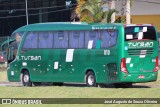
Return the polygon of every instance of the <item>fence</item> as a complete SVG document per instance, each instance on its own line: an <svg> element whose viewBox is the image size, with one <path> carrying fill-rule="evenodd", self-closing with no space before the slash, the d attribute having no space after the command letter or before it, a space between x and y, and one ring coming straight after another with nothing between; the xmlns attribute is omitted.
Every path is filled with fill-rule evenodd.
<svg viewBox="0 0 160 107"><path fill-rule="evenodd" d="M3 36L1 37L0 38L0 48L1 46L1 44L8 39L9 36ZM1 52L1 49L0 50Z"/></svg>
<svg viewBox="0 0 160 107"><path fill-rule="evenodd" d="M1 46L4 41L8 40L9 36L2 36L4 37L0 37L0 70L6 67L6 63L5 65L6 59L6 53L5 55L4 51L1 50Z"/></svg>

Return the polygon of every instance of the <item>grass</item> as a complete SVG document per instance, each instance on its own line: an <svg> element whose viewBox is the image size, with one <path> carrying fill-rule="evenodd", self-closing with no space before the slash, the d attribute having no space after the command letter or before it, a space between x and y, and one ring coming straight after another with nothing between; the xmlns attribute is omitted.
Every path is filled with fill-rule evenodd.
<svg viewBox="0 0 160 107"><path fill-rule="evenodd" d="M159 77L157 81L158 82L143 83L137 84L144 86L144 85L149 86L159 86L156 88L129 88L125 89L119 88L121 89L111 88L91 88L85 87L63 86L61 87L55 86L29 87L24 87L6 86L8 87L1 86L0 89L1 95L0 93L0 98L43 98L160 98L160 88L159 90L160 83L160 79ZM117 107L127 107L129 106L132 107L136 105L129 105L125 104L121 105L117 104L107 105L96 105L90 104L84 105L73 105L75 104L69 105L65 104L65 105L56 104L55 106L62 107L60 106L70 107L74 106L83 107L83 106L90 107L104 106L105 107L108 105L109 106ZM0 72L0 81L7 81L6 76L6 72ZM142 104L138 105L135 106L137 107L158 107L158 105ZM16 107L20 107L23 105L3 105L3 107L12 107L10 106ZM42 105L45 107L52 107L54 106L52 105ZM38 107L40 105L31 105L34 107ZM29 106L25 105L23 106L27 106L27 107ZM160 73L159 76L160 77Z"/></svg>
<svg viewBox="0 0 160 107"><path fill-rule="evenodd" d="M6 72L7 74L7 72L3 70L0 70L0 82L4 82L8 81L7 76Z"/></svg>
<svg viewBox="0 0 160 107"><path fill-rule="evenodd" d="M147 98L145 97L152 98L160 98L160 94L156 94L159 93L160 93L160 90L157 88L147 88L143 89L135 88L122 89L108 88L97 88L79 87L65 87L67 86L60 87L54 86L36 87L11 87L7 86L9 87L2 87L0 88L0 92L3 92L5 89L5 93L1 93L0 96L2 98L7 98L11 97L16 98Z"/></svg>
<svg viewBox="0 0 160 107"><path fill-rule="evenodd" d="M78 87L64 87L66 86L60 87L56 87L50 86L52 87L47 86L49 87L0 87L0 92L4 92L0 94L0 98L11 98L9 97L16 98L160 98L160 90L157 88L140 88L142 89L136 88L123 89L107 88L96 88ZM83 105L89 107L90 106L97 107L97 105ZM127 107L127 105L120 105L120 107L126 106ZM153 105L151 106L155 107L158 105ZM113 106L118 106L118 104L116 105L110 105ZM140 107L143 105L138 105L135 107L139 106ZM55 105L59 107L62 105ZM66 106L71 106L69 105L63 105ZM100 105L103 106L107 106L105 105ZM50 106L52 105L48 105L46 106ZM8 106L9 105L5 106L8 107ZM34 107L36 107L35 104ZM74 106L76 105L71 105ZM145 105L148 106L150 105ZM17 107L16 105L15 107Z"/></svg>

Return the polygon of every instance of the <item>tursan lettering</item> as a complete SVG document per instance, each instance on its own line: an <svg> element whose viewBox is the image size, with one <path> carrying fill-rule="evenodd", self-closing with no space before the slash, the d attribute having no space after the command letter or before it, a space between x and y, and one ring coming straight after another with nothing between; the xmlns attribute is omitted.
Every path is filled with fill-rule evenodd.
<svg viewBox="0 0 160 107"><path fill-rule="evenodd" d="M21 59L24 60L41 60L41 56L21 56Z"/></svg>
<svg viewBox="0 0 160 107"><path fill-rule="evenodd" d="M153 44L155 43L151 42L129 42L128 45L129 47L134 48L147 47L153 47Z"/></svg>

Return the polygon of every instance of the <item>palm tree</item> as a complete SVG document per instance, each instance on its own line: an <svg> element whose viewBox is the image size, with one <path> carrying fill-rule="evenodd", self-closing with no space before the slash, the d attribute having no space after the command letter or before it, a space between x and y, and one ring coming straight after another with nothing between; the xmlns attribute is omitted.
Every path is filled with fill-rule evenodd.
<svg viewBox="0 0 160 107"><path fill-rule="evenodd" d="M111 21L111 17L113 13L118 12L114 9L112 9L107 11L103 11L102 5L107 2L103 2L103 0L78 0L78 4L75 10L75 12L78 16L80 19L80 21L85 22L92 23L105 22L110 23Z"/></svg>

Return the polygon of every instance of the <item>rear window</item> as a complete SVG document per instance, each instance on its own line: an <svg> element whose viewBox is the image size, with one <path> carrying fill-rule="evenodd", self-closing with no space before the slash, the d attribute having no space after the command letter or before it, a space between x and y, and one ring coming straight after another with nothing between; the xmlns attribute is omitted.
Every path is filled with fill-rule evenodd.
<svg viewBox="0 0 160 107"><path fill-rule="evenodd" d="M140 40L156 40L156 32L154 27L152 26L128 26L130 27L126 27L125 30L125 41Z"/></svg>

